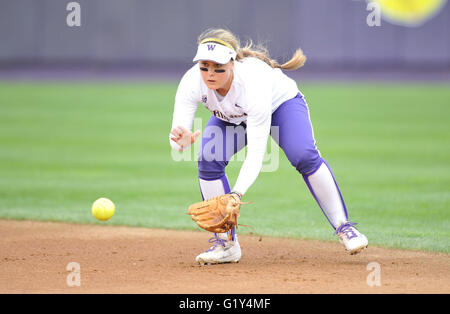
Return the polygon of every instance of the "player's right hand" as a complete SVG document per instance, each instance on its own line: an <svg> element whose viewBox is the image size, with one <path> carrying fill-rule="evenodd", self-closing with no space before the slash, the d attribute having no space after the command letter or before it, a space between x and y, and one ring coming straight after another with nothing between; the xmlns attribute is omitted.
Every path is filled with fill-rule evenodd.
<svg viewBox="0 0 450 314"><path fill-rule="evenodd" d="M182 151L194 143L195 141L201 133L201 132L202 131L198 130L194 133L189 130L188 130L182 126L178 126L178 127L173 128L170 133L171 135L170 139L179 145L180 149L178 150Z"/></svg>

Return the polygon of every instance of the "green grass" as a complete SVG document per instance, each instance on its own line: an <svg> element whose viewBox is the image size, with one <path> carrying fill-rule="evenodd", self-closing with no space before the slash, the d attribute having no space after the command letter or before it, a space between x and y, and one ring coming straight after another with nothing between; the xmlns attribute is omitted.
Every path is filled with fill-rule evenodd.
<svg viewBox="0 0 450 314"><path fill-rule="evenodd" d="M176 84L134 83L4 83L0 84L0 218L99 223L90 215L90 206L95 199L103 196L114 200L117 209L115 216L104 224L192 230L198 229L185 213L188 205L200 199L195 161L177 162L172 160L168 139ZM318 147L332 168L347 204L351 220L359 223L359 229L367 235L371 244L390 247L450 252L450 88L444 85L360 84L344 84L324 85L312 84L301 87L308 101ZM336 241L331 228L307 189L301 177L288 162L282 154L277 172L263 172L244 198L254 202L242 208L240 223L250 225L263 235L329 240ZM230 163L227 171L231 184L235 183L242 161ZM197 116L202 117L205 124L210 113L199 107ZM239 232L248 234L251 230L241 227Z"/></svg>

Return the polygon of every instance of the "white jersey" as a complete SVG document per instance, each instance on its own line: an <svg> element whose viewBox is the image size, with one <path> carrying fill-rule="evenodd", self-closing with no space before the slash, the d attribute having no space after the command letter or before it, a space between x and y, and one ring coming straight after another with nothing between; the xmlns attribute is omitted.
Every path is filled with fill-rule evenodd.
<svg viewBox="0 0 450 314"><path fill-rule="evenodd" d="M182 126L191 131L195 113L200 102L216 117L224 121L238 125L244 122L247 127L247 155L233 190L244 194L257 177L261 169L271 125L271 115L282 103L295 97L299 92L296 82L287 76L279 69L274 69L259 59L250 57L234 63L234 74L231 86L227 94L223 98L214 90L209 89L203 81L198 64L196 64L185 73L178 87L175 99L172 127ZM175 142L169 141L174 150L179 148Z"/></svg>

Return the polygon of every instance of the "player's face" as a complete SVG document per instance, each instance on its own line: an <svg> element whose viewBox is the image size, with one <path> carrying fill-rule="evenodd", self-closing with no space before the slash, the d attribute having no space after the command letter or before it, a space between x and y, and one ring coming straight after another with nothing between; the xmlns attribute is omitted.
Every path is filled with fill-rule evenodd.
<svg viewBox="0 0 450 314"><path fill-rule="evenodd" d="M234 64L232 60L226 64L220 64L210 61L199 61L200 72L203 80L209 89L219 90L219 94L222 90L223 91L227 92L231 84L233 77L233 72Z"/></svg>

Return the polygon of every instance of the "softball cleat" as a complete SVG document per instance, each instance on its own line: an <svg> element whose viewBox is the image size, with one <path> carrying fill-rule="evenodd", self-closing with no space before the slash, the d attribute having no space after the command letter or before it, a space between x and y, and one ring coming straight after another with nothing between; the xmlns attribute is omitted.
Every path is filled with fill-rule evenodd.
<svg viewBox="0 0 450 314"><path fill-rule="evenodd" d="M232 263L237 263L241 258L241 249L236 235L234 235L234 241L230 240L222 239L219 235L215 234L213 235L215 236L209 239L209 243L215 243L205 252L200 254L196 257L196 261L201 265L209 264Z"/></svg>
<svg viewBox="0 0 450 314"><path fill-rule="evenodd" d="M368 240L366 236L362 234L353 226L357 224L348 222L343 224L336 229L336 234L339 238L339 240L345 247L348 252L352 255L356 254L368 247Z"/></svg>

